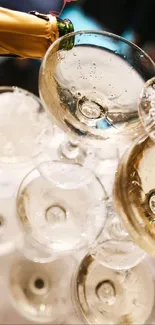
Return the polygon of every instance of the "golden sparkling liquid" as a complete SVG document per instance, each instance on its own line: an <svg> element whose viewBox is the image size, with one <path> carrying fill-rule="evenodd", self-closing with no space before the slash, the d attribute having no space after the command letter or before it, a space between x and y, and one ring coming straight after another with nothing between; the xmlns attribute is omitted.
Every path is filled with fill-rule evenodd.
<svg viewBox="0 0 155 325"><path fill-rule="evenodd" d="M59 51L56 53L50 53L47 58L41 69L39 87L40 85L40 95L45 107L55 122L65 131L75 137L81 138L87 142L94 142L112 137L119 133L123 133L132 129L133 135L133 126L137 125L138 116L137 103L137 99L143 86L144 82L140 74L124 59L112 52L100 47L88 45L81 46L80 44L69 51Z"/></svg>
<svg viewBox="0 0 155 325"><path fill-rule="evenodd" d="M154 256L155 254L155 163L154 165L155 157L155 147L153 143L149 138L143 137L126 152L119 165L115 180L114 192L114 196L116 208L117 211L122 218L129 233L137 244L141 246L146 252Z"/></svg>

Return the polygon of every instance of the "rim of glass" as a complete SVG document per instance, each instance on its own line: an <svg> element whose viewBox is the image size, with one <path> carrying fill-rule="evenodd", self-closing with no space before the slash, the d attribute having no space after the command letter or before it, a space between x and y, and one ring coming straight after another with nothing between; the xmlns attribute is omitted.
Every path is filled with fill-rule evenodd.
<svg viewBox="0 0 155 325"><path fill-rule="evenodd" d="M44 112L44 107L42 102L39 96L37 96L33 93L23 88L16 86L0 86L0 94L9 92L13 93L17 90L18 90L22 93L26 95L28 95L32 97L40 106L41 104L41 106ZM3 160L2 161L0 156L0 166L5 167L9 166L14 167L16 168L18 164L19 167L24 167L24 166L32 163L33 157L27 157L29 158L24 161L14 162L7 162Z"/></svg>
<svg viewBox="0 0 155 325"><path fill-rule="evenodd" d="M55 46L56 46L62 41L70 37L78 35L89 34L96 34L100 36L106 36L115 40L121 41L127 44L131 47L136 49L141 53L155 66L155 63L145 51L132 42L120 36L110 32L105 31L89 30L78 30L80 31L75 31L67 34L59 38L51 44L47 51L46 52L44 57L42 61L42 67L43 69L46 64L46 61L48 57L52 51Z"/></svg>
<svg viewBox="0 0 155 325"><path fill-rule="evenodd" d="M1 95L4 91L4 93L11 92L13 93L14 92L17 90L18 90L22 93L26 95L28 95L32 97L37 102L42 106L42 107L44 111L44 107L42 102L39 96L37 96L33 93L28 90L25 89L17 86L0 86L0 93Z"/></svg>
<svg viewBox="0 0 155 325"><path fill-rule="evenodd" d="M9 91L14 92L16 90L18 90L25 94L29 94L30 95L36 99L36 101L39 101L42 105L42 103L39 97L37 96L33 93L23 88L16 86L0 86L0 93L1 95L1 91L7 92L11 92Z"/></svg>
<svg viewBox="0 0 155 325"><path fill-rule="evenodd" d="M56 160L46 160L48 161L44 161L40 163L39 163L26 174L21 181L19 186L18 189L16 196L16 208L17 206L17 203L20 195L21 189L24 183L28 176L32 174L33 172L38 170L39 172L39 167L44 164L58 164L62 165L61 164L70 166L74 166L78 167L82 169L89 170L92 174L93 175L95 180L99 183L103 191L103 201L107 201L108 197L103 184L102 183L93 170L91 170L87 167L85 167L77 163L73 163L60 161ZM17 212L18 212L18 208L17 208Z"/></svg>

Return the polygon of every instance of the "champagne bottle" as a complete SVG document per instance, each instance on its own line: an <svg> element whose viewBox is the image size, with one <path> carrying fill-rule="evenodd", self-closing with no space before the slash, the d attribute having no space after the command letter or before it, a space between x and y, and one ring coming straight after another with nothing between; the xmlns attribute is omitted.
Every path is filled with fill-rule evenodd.
<svg viewBox="0 0 155 325"><path fill-rule="evenodd" d="M34 11L27 13L20 12L0 7L0 56L6 56L26 58L43 58L48 48L55 40L64 35L75 30L70 20L67 19L63 20L50 14L45 15ZM74 38L69 44L67 40L61 44L66 50L72 47L74 42Z"/></svg>

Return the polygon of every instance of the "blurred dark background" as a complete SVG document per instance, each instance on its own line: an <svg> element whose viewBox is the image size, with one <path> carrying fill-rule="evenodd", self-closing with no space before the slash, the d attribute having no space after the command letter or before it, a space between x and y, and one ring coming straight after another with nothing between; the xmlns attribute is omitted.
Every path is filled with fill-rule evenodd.
<svg viewBox="0 0 155 325"><path fill-rule="evenodd" d="M67 18L71 19L75 27L75 30L86 29L103 30L107 30L111 32L122 36L132 41L145 50L155 62L155 31L154 24L155 0L137 0L133 1L129 0L79 0L79 1L68 3L65 8L61 16L63 18ZM5 58L0 58L0 86L17 86L28 90L38 95L38 76L40 65L40 60L24 60ZM31 10L35 10L43 13L47 13L50 11L56 11L60 12L63 6L63 0L0 0L0 6L11 9L25 12L29 12Z"/></svg>

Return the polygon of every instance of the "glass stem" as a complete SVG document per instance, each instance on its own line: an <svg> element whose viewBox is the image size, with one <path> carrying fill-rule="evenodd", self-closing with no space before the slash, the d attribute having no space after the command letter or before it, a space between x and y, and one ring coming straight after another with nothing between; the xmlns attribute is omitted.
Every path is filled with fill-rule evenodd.
<svg viewBox="0 0 155 325"><path fill-rule="evenodd" d="M72 140L68 140L67 142L62 143L61 147L60 148L60 152L62 156L68 159L76 159L78 157L80 149L79 148L79 142L77 141Z"/></svg>

